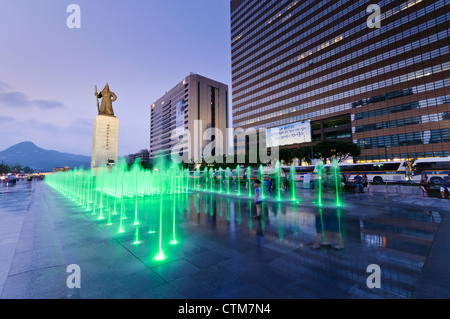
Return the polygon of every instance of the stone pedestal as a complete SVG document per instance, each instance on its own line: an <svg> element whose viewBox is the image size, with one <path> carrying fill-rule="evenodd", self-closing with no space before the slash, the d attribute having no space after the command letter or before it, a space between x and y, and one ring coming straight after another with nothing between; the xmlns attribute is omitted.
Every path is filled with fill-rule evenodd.
<svg viewBox="0 0 450 319"><path fill-rule="evenodd" d="M91 168L94 169L100 167L106 167L109 161L113 161L116 165L118 161L118 144L119 124L119 120L113 116L99 115L94 119L93 140L92 149Z"/></svg>

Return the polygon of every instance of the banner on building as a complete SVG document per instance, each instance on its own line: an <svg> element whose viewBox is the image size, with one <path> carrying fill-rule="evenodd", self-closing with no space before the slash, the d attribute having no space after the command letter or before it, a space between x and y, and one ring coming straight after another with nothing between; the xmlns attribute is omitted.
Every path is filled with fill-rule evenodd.
<svg viewBox="0 0 450 319"><path fill-rule="evenodd" d="M309 120L304 122L299 122L285 125L268 129L266 135L266 139L267 147L273 147L311 142L311 125Z"/></svg>
<svg viewBox="0 0 450 319"><path fill-rule="evenodd" d="M176 134L181 135L184 133L185 129L185 101L184 99L177 103L176 108Z"/></svg>

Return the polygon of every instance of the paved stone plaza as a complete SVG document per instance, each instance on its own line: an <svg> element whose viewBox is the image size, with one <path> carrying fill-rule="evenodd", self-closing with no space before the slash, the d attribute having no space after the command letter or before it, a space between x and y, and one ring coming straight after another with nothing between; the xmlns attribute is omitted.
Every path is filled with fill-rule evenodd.
<svg viewBox="0 0 450 319"><path fill-rule="evenodd" d="M262 208L262 220L253 219L254 211L249 198L203 193L193 193L181 196L176 215L177 245L164 247L165 261L154 260L157 233L141 233L141 245L133 245L134 232L117 233L116 225L110 226L98 221L95 215L84 213L79 207L43 182L30 182L23 181L12 187L0 186L0 298L197 298L204 299L253 298L260 299L318 298L450 298L450 277L447 273L450 256L450 228L447 215L450 208L450 200L418 197L414 195L356 194L343 194L343 207L335 208L332 194L327 194L321 211L317 208L315 194L310 190L298 189L300 202L266 200ZM78 264L81 270L81 289L69 289L66 284L67 268L71 264ZM368 289L366 280L369 275L366 270L371 263L381 267L381 288ZM329 237L331 246L310 247L326 233ZM148 209L154 209L154 205L148 204ZM343 245L340 249L332 246Z"/></svg>

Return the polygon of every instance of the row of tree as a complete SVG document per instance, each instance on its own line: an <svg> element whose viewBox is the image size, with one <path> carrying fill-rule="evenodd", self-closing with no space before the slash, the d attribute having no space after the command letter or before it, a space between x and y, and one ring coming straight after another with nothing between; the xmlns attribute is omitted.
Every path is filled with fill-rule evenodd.
<svg viewBox="0 0 450 319"><path fill-rule="evenodd" d="M347 142L328 140L323 140L314 146L310 146L297 149L280 149L279 154L280 160L284 161L286 164L290 164L295 157L305 162L312 163L312 159L319 159L325 162L330 161L334 158L336 158L338 162L343 162L351 157L358 157L361 153L359 146L351 142Z"/></svg>
<svg viewBox="0 0 450 319"><path fill-rule="evenodd" d="M2 161L0 164L0 174L16 173L20 173L23 172L28 174L29 173L33 173L33 169L32 169L28 166L23 167L21 164L18 164L10 165Z"/></svg>

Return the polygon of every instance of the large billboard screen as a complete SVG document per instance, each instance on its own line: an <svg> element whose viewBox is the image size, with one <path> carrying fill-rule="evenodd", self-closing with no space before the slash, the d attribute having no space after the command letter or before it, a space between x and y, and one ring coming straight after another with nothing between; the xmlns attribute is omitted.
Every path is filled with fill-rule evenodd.
<svg viewBox="0 0 450 319"><path fill-rule="evenodd" d="M285 125L268 129L266 133L266 139L267 147L273 147L311 142L311 125L309 120L304 122L299 122Z"/></svg>

